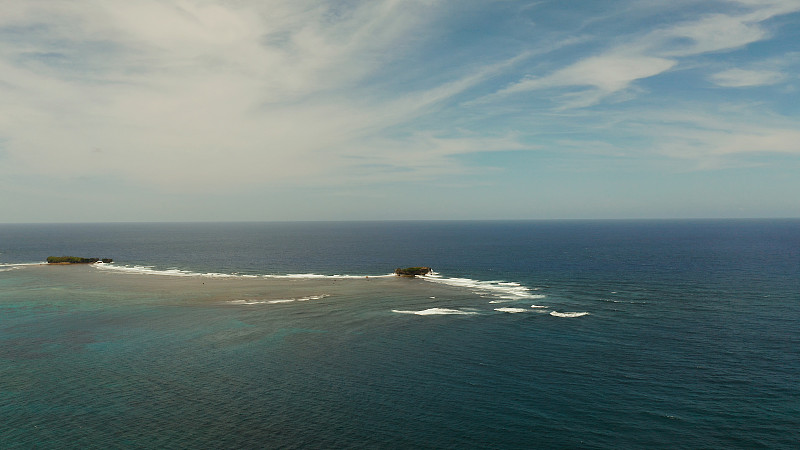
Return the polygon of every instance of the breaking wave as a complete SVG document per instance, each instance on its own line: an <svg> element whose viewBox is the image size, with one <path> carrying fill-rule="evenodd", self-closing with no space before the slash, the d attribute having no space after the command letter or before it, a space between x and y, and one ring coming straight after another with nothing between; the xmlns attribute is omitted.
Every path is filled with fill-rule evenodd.
<svg viewBox="0 0 800 450"><path fill-rule="evenodd" d="M0 272L15 270L27 266L35 266L47 264L44 262L37 262L35 263L0 263Z"/></svg>
<svg viewBox="0 0 800 450"><path fill-rule="evenodd" d="M472 311L465 311L456 309L438 308L430 308L423 310L418 311L400 310L392 310L392 312L402 314L411 314L424 316L431 315L474 315L479 313Z"/></svg>
<svg viewBox="0 0 800 450"><path fill-rule="evenodd" d="M122 265L97 263L91 266L100 270L107 270L128 273L167 276L186 277L227 278L236 278L249 279L258 278L281 279L355 279L391 277L394 274L380 275L326 275L310 273L304 274L267 275L231 274L212 272L204 273L185 270L176 268L164 269L157 269L151 266L131 265Z"/></svg>
<svg viewBox="0 0 800 450"><path fill-rule="evenodd" d="M276 304L298 302L302 302L315 300L319 300L331 296L328 294L321 294L319 295L315 295L295 298L263 300L259 299L244 299L232 300L227 303L242 305Z"/></svg>
<svg viewBox="0 0 800 450"><path fill-rule="evenodd" d="M263 278L286 279L353 279L376 278L383 278L396 276L394 274L376 275L341 275L337 274L333 275L326 275L320 274L308 273L306 274L297 274L275 275L262 275Z"/></svg>
<svg viewBox="0 0 800 450"><path fill-rule="evenodd" d="M504 307L502 308L495 308L495 311L510 313L522 313L527 312L530 310L522 308L516 308Z"/></svg>
<svg viewBox="0 0 800 450"><path fill-rule="evenodd" d="M533 289L516 282L498 281L483 281L466 278L451 278L443 277L439 274L434 272L428 275L420 276L418 278L431 282L469 289L476 294L484 297L495 298L489 303L500 303L509 302L526 299L540 299L545 297L545 295L531 293Z"/></svg>
<svg viewBox="0 0 800 450"><path fill-rule="evenodd" d="M588 312L565 312L551 311L550 314L551 316L568 318L572 318L584 316L591 314Z"/></svg>
<svg viewBox="0 0 800 450"><path fill-rule="evenodd" d="M101 270L113 271L126 273L154 275L181 277L195 277L224 278L247 277L247 275L236 275L210 272L204 273L193 272L175 268L165 269L157 269L151 266L130 265L123 265L96 263L91 267Z"/></svg>

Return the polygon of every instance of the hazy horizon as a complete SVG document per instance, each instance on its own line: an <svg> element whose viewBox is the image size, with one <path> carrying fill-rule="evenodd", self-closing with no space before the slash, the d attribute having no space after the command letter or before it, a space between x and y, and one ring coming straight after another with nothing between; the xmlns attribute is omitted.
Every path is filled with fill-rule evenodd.
<svg viewBox="0 0 800 450"><path fill-rule="evenodd" d="M449 222L458 223L469 223L492 222L502 223L529 222L568 222L572 223L579 222L629 222L633 223L652 222L740 222L745 221L759 222L782 221L799 221L800 217L699 217L669 218L664 217L660 218L554 218L540 219L359 219L323 220L223 220L167 221L120 221L112 222L76 221L48 222L44 221L36 222L0 222L0 225L100 225L129 224L133 225L206 224L282 224L301 223L310 224L317 223L321 224L342 223L400 223L404 222L413 223Z"/></svg>

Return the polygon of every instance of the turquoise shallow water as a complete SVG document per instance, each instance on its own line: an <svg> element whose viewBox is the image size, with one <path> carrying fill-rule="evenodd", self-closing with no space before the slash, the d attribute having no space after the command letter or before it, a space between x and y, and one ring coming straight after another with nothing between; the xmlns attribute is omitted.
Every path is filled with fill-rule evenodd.
<svg viewBox="0 0 800 450"><path fill-rule="evenodd" d="M335 447L476 448L650 447L675 448L795 448L800 427L800 327L800 221L754 222L294 224L121 225L0 227L0 297L0 441L3 448L169 448L210 447L331 448ZM114 258L121 271L85 266L15 266L44 259L51 253ZM374 278L393 269L394 265L434 265L441 277L433 281ZM309 272L324 275L347 273L353 277L260 277ZM199 275L209 273L260 275L252 278Z"/></svg>

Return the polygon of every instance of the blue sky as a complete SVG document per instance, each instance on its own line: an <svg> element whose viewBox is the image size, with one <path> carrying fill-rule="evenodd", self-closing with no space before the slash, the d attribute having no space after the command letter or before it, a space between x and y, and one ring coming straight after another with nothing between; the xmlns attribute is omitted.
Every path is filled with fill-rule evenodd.
<svg viewBox="0 0 800 450"><path fill-rule="evenodd" d="M297 0L211 2L192 0L32 0L4 4L0 29L0 222L82 221L496 219L763 217L800 217L800 0L654 1L489 1L385 0L328 2Z"/></svg>

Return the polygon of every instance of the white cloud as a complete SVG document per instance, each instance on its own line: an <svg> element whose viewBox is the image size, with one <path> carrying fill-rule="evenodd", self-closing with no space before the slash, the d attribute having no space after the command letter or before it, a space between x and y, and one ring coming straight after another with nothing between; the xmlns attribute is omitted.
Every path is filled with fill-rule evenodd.
<svg viewBox="0 0 800 450"><path fill-rule="evenodd" d="M422 181L447 174L460 174L482 172L493 169L488 167L470 168L457 165L453 156L488 152L533 150L538 147L521 143L518 136L511 134L496 136L479 136L465 131L459 136L438 136L432 133L416 133L401 140L378 138L364 143L364 147L380 147L386 151L371 154L363 148L355 148L348 154L354 161L358 161L351 170L362 173L366 167L370 169L360 176L347 177L348 181L358 183L374 181Z"/></svg>
<svg viewBox="0 0 800 450"><path fill-rule="evenodd" d="M487 99L495 99L522 92L569 86L579 87L590 86L594 89L562 95L560 109L587 107L601 102L611 95L628 89L635 81L659 75L677 66L682 58L708 53L730 51L767 38L770 34L762 27L762 22L778 15L800 11L800 3L793 1L781 1L742 0L737 2L748 7L749 11L713 14L675 24L665 26L640 35L630 35L626 41L592 56L584 58L544 76L529 76L498 91ZM733 72L721 75L720 82L750 82L774 80L775 74L768 76L766 72L758 74L751 72L749 81L746 74Z"/></svg>
<svg viewBox="0 0 800 450"><path fill-rule="evenodd" d="M698 167L707 168L710 162L719 163L726 161L735 161L737 157L749 155L789 154L800 155L800 131L772 126L756 126L738 123L728 128L712 130L690 130L682 129L683 135L667 138L658 148L660 153L675 158L694 161Z"/></svg>
<svg viewBox="0 0 800 450"><path fill-rule="evenodd" d="M682 104L679 108L660 111L638 111L629 115L622 126L630 133L640 133L645 129L647 138L651 141L650 148L659 155L681 162L681 167L693 170L711 170L752 164L751 158L759 159L766 165L769 157L778 154L800 156L800 124L796 118L779 116L762 110L754 105L718 105L713 111L696 104Z"/></svg>
<svg viewBox="0 0 800 450"><path fill-rule="evenodd" d="M778 83L784 80L785 76L780 72L768 70L756 70L730 69L713 74L709 79L714 83L723 87L746 87L770 85Z"/></svg>
<svg viewBox="0 0 800 450"><path fill-rule="evenodd" d="M492 158L480 154L470 159L458 155L545 147L568 158L597 151L599 156L660 155L708 168L752 153L797 155L797 123L772 116L757 122L764 110L733 114L717 110L718 104L703 106L715 120L692 114L691 107L668 118L631 100L599 113L579 108L637 98L655 89L658 101L692 94L690 85L673 90L668 82L644 86L643 80L689 66L718 85L733 87L765 85L792 71L791 63L754 64L749 54L734 62L721 61L725 53L771 37L773 30L765 21L777 15L800 10L798 2L745 0L714 3L736 8L671 24L671 8L682 9L680 16L702 2L683 1L677 6L661 6L668 20L656 27L649 7L625 24L626 35L592 27L608 23L571 8L561 19L565 29L530 26L538 22L506 17L511 30L501 29L492 19L458 14L461 3L429 0L390 0L330 2L315 0L280 0L221 2L198 0L33 0L4 4L0 30L0 185L8 187L12 180L119 179L119 186L149 187L150 193L241 192L263 192L272 187L334 187L415 181L491 183ZM471 13L504 5L470 1ZM552 12L552 1L524 13ZM763 56L784 61L786 53ZM674 105L671 101L658 103L658 110Z"/></svg>
<svg viewBox="0 0 800 450"><path fill-rule="evenodd" d="M4 100L0 117L0 135L7 137L7 169L51 176L77 176L100 173L178 189L214 188L334 177L356 158L367 159L384 148L365 146L388 127L398 126L429 112L435 105L481 82L520 59L478 66L448 81L387 96L370 91L364 81L424 40L426 25L440 13L436 2L391 0L333 5L311 1L245 2L222 4L185 0L173 2L61 1L34 1L14 5L0 20L0 31L12 29L21 45L0 45L0 93ZM67 64L54 68L46 58L24 56L58 53ZM431 153L419 152L419 158L433 157ZM393 160L395 164L409 166L408 162ZM106 53L97 47L114 48Z"/></svg>
<svg viewBox="0 0 800 450"><path fill-rule="evenodd" d="M505 96L516 93L538 89L569 86L592 86L594 90L581 92L568 102L570 107L589 106L596 103L610 94L626 89L632 82L664 72L676 63L667 59L641 56L628 56L617 53L611 53L584 59L544 77L524 79L498 92L498 96Z"/></svg>
<svg viewBox="0 0 800 450"><path fill-rule="evenodd" d="M697 19L666 26L655 30L628 43L626 47L664 57L687 57L709 53L731 51L768 38L772 36L762 23L777 16L800 11L800 2L793 0L732 0L733 3L747 7L745 11L735 10L702 16Z"/></svg>
<svg viewBox="0 0 800 450"><path fill-rule="evenodd" d="M754 9L753 14L762 18L762 20L778 15L786 14L800 11L800 4L795 0L728 0L732 3L746 6Z"/></svg>
<svg viewBox="0 0 800 450"><path fill-rule="evenodd" d="M679 24L655 31L644 37L640 42L633 44L635 48L642 45L646 51L667 57L683 57L697 55L705 53L725 51L739 48L767 37L767 33L751 15L733 15L717 14L702 18L698 20Z"/></svg>

